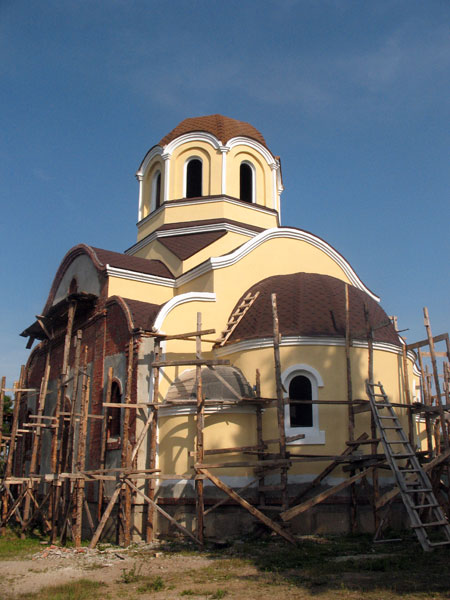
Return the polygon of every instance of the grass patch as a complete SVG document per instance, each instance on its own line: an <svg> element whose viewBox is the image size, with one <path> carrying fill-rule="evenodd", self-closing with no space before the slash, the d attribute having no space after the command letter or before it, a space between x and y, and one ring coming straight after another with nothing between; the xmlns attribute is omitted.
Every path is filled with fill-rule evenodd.
<svg viewBox="0 0 450 600"><path fill-rule="evenodd" d="M228 592L227 590L221 589L219 588L218 590L214 591L197 590L187 589L183 590L180 595L184 597L200 596L200 597L212 600L221 600L227 596Z"/></svg>
<svg viewBox="0 0 450 600"><path fill-rule="evenodd" d="M117 581L117 583L129 584L134 583L140 580L141 578L140 572L142 567L142 563L138 568L135 563L132 568L126 569L121 569L122 573L120 577Z"/></svg>
<svg viewBox="0 0 450 600"><path fill-rule="evenodd" d="M47 587L38 592L23 594L19 596L20 599L25 600L86 600L97 599L99 598L98 593L100 587L105 587L104 583L97 582L85 579L80 579L80 580L61 585Z"/></svg>
<svg viewBox="0 0 450 600"><path fill-rule="evenodd" d="M143 582L137 589L138 592L143 593L152 591L157 592L164 590L166 586L163 580L159 575L155 577L142 577Z"/></svg>
<svg viewBox="0 0 450 600"><path fill-rule="evenodd" d="M25 539L21 539L19 532L10 528L5 531L5 535L0 537L0 560L11 560L24 557L37 552L43 549L42 541L46 541L45 538L39 535L28 535Z"/></svg>

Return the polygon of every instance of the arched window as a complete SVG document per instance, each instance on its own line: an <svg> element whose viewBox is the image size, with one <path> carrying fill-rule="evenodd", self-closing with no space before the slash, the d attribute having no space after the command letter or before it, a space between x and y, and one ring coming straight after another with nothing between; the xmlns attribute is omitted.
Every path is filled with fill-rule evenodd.
<svg viewBox="0 0 450 600"><path fill-rule="evenodd" d="M310 379L303 375L296 375L291 381L289 385L289 393L290 427L313 427L313 417L312 404L296 404L295 400L304 401L312 400L312 388Z"/></svg>
<svg viewBox="0 0 450 600"><path fill-rule="evenodd" d="M111 441L120 437L121 431L121 407L110 407L108 410L107 438ZM121 392L119 383L113 380L111 388L111 403L121 403Z"/></svg>
<svg viewBox="0 0 450 600"><path fill-rule="evenodd" d="M194 158L189 160L186 166L186 192L185 197L189 198L202 197L202 162L199 158Z"/></svg>
<svg viewBox="0 0 450 600"><path fill-rule="evenodd" d="M161 171L158 170L154 175L152 180L151 201L151 211L155 210L161 206Z"/></svg>
<svg viewBox="0 0 450 600"><path fill-rule="evenodd" d="M318 389L324 385L320 374L317 370L310 366L305 364L297 364L290 367L283 372L282 377L283 386L287 393L285 408L285 425L286 435L289 437L303 434L303 439L294 440L290 443L297 444L325 444L325 432L320 430L319 423L319 409L318 404L296 403L296 401L310 401L318 400Z"/></svg>
<svg viewBox="0 0 450 600"><path fill-rule="evenodd" d="M240 200L251 203L254 202L254 172L253 168L251 164L247 162L242 162L240 166Z"/></svg>

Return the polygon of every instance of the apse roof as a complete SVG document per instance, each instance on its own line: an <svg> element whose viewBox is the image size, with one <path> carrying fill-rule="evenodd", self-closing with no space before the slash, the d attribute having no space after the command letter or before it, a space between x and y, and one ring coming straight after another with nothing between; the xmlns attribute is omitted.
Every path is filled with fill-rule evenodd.
<svg viewBox="0 0 450 600"><path fill-rule="evenodd" d="M113 267L168 278L173 278L173 274L171 272L160 260L148 259L138 257L93 247L91 248L95 253L100 263L105 266L108 264Z"/></svg>
<svg viewBox="0 0 450 600"><path fill-rule="evenodd" d="M328 337L345 337L345 284L342 280L326 275L302 272L293 274L272 276L259 282L247 290L236 304L233 313L247 294L259 291L259 295L229 338L228 344L242 340L269 337L273 337L273 324L271 294L276 293L280 332L283 336ZM374 330L374 341L385 342L400 346L399 336L383 308L365 292L349 284L350 333L353 338L366 339L366 326L363 306L367 305L370 323Z"/></svg>
<svg viewBox="0 0 450 600"><path fill-rule="evenodd" d="M188 118L180 123L169 133L160 140L159 145L164 146L176 138L184 134L196 131L204 131L212 134L224 144L233 137L243 136L251 138L257 141L266 147L267 145L263 136L257 129L248 123L223 116L219 114L205 116Z"/></svg>

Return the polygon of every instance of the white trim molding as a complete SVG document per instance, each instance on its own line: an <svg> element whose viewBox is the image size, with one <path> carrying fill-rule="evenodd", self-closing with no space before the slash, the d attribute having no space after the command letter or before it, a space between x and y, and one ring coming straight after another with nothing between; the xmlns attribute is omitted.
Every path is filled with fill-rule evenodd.
<svg viewBox="0 0 450 600"><path fill-rule="evenodd" d="M214 149L219 150L223 145L214 135L206 132L199 132L198 131L184 134L176 138L170 142L164 148L164 152L172 154L176 148L185 143L189 142L193 142L197 141L209 143Z"/></svg>
<svg viewBox="0 0 450 600"><path fill-rule="evenodd" d="M174 297L165 303L160 310L155 319L153 327L153 331L159 333L164 333L161 329L164 321L170 312L178 306L185 303L198 301L199 302L216 302L216 293L200 292L188 292Z"/></svg>
<svg viewBox="0 0 450 600"><path fill-rule="evenodd" d="M149 274L119 268L106 264L106 271L107 275L123 279L158 285L166 287L175 288L175 280L170 278L166 278Z"/></svg>
<svg viewBox="0 0 450 600"><path fill-rule="evenodd" d="M355 287L365 292L375 301L379 302L380 298L374 294L364 285L348 262L333 248L323 240L306 231L292 228L280 228L276 227L265 230L257 235L229 254L219 257L212 257L200 265L177 279L177 284L182 285L192 280L209 271L228 267L238 262L262 244L273 239L287 238L306 242L317 248L323 252L335 262L342 270Z"/></svg>
<svg viewBox="0 0 450 600"><path fill-rule="evenodd" d="M285 431L287 436L291 436L299 434L304 434L305 438L288 443L291 445L314 445L325 444L325 432L319 429L319 407L316 403L312 405L312 427L294 427L290 425L289 385L296 376L305 376L311 383L312 400L318 400L318 387L325 387L322 378L319 372L313 367L304 363L300 363L291 366L284 371L281 376L283 387L288 390L284 397L285 399Z"/></svg>
<svg viewBox="0 0 450 600"><path fill-rule="evenodd" d="M151 148L147 153L141 163L136 173L137 178L144 176L149 165L152 160L155 156L161 156L163 151L163 147L156 145Z"/></svg>
<svg viewBox="0 0 450 600"><path fill-rule="evenodd" d="M329 337L319 336L315 337L301 336L281 336L281 346L336 346L345 347L345 338ZM215 356L222 357L241 352L273 347L273 337L260 338L241 341L234 344L228 344L221 348L215 349ZM402 355L402 349L398 346L384 342L374 342L373 346L375 350L389 352L393 353L397 355ZM352 340L352 347L368 349L368 341L360 340ZM414 363L415 357L410 350L407 357Z"/></svg>
<svg viewBox="0 0 450 600"><path fill-rule="evenodd" d="M277 162L275 158L268 149L261 144L255 140L242 136L238 136L228 140L226 146L231 150L234 146L240 145L247 146L259 152L265 159L268 165L274 165L278 168Z"/></svg>

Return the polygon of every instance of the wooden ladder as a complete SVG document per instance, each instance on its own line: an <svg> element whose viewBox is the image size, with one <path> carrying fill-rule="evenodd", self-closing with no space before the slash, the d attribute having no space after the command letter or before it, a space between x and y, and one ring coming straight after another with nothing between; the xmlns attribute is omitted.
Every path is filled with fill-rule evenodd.
<svg viewBox="0 0 450 600"><path fill-rule="evenodd" d="M381 383L377 384L367 381L366 387L373 415L380 434L387 460L392 470L404 504L410 519L411 524L424 551L431 551L435 546L450 545L450 526L435 496L429 479L422 467L386 394ZM433 541L429 538L431 533ZM435 542L435 537L440 540Z"/></svg>
<svg viewBox="0 0 450 600"><path fill-rule="evenodd" d="M259 291L254 294L250 292L246 295L235 311L231 315L227 323L226 329L222 333L222 337L217 346L222 346L225 344L244 316L259 295Z"/></svg>

